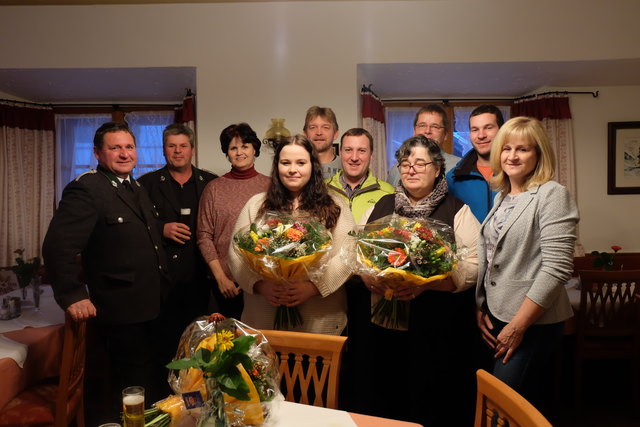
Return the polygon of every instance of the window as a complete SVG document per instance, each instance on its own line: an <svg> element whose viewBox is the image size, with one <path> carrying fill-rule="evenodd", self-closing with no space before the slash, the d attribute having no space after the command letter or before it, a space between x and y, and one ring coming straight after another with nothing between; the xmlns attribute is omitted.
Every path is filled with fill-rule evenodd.
<svg viewBox="0 0 640 427"><path fill-rule="evenodd" d="M104 123L114 120L114 116L110 112L85 114L79 113L68 113L56 114L56 205L60 201L63 189L71 181L81 174L96 167L97 163L93 151L93 139L96 129ZM165 164L162 148L162 132L165 127L174 122L174 113L172 109L162 111L132 111L125 114L124 119L136 137L136 143L138 159L136 168L132 172L136 177L161 167Z"/></svg>
<svg viewBox="0 0 640 427"><path fill-rule="evenodd" d="M389 169L395 165L395 152L405 140L413 136L413 122L417 111L427 103L389 103L385 104L387 148L387 165ZM484 102L461 102L457 103L451 102L446 106L441 105L448 115L454 131L448 133L443 146L445 150L459 157L463 157L472 147L469 138L469 116L472 110ZM510 117L511 102L491 102L500 108L506 122Z"/></svg>
<svg viewBox="0 0 640 427"><path fill-rule="evenodd" d="M474 105L472 106L463 106L453 107L453 114L454 118L453 123L453 138L454 154L459 157L463 157L467 152L473 148L470 141L469 120L470 113L479 105ZM504 120L507 121L510 117L511 106L495 105L499 108L503 115Z"/></svg>

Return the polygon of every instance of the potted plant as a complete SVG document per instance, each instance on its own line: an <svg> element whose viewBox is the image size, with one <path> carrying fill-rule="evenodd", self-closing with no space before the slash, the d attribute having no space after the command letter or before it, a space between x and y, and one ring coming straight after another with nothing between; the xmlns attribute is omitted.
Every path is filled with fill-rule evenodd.
<svg viewBox="0 0 640 427"><path fill-rule="evenodd" d="M13 252L18 256L15 258L16 264L10 268L16 275L19 287L22 289L22 294L23 300L26 299L27 286L30 284L41 266L41 261L39 257L35 257L28 261L24 261L23 255L26 249L17 249Z"/></svg>

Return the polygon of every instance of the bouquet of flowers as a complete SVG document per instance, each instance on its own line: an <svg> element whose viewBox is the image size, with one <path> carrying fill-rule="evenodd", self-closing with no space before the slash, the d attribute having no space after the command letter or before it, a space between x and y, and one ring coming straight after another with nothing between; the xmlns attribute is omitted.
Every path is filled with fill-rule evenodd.
<svg viewBox="0 0 640 427"><path fill-rule="evenodd" d="M320 221L299 213L295 216L270 212L248 226L239 230L233 238L234 248L253 270L266 279L279 282L292 282L308 280L313 281L322 275L324 267L320 261L323 255L331 249L331 235ZM303 319L296 307L279 306L274 321L274 329L291 329L303 323Z"/></svg>
<svg viewBox="0 0 640 427"><path fill-rule="evenodd" d="M167 367L172 370L169 375L169 383L176 394L154 404L154 408L145 412L146 426L159 427L170 425L192 425L197 421L197 426L228 426L237 427L261 425L266 422L274 411L274 404L283 399L278 387L279 379L276 356L263 334L234 319L225 319L222 315L214 314L207 319L195 320L183 333L175 358Z"/></svg>
<svg viewBox="0 0 640 427"><path fill-rule="evenodd" d="M394 214L380 219L366 225L359 231L355 233L357 266L358 273L363 276L368 276L377 282L383 284L386 288L384 297L375 294L372 309L372 321L385 328L406 330L408 326L409 302L396 300L394 291L397 287L424 286L431 282L449 277L457 262L455 236L452 228L446 224L431 218L421 219L410 219Z"/></svg>

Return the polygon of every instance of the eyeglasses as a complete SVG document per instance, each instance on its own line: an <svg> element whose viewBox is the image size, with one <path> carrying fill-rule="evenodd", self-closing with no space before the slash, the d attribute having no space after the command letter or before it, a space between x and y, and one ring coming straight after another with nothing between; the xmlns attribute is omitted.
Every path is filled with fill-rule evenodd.
<svg viewBox="0 0 640 427"><path fill-rule="evenodd" d="M436 124L432 124L430 125L426 123L417 123L415 127L422 130L427 128L432 131L439 131L445 128L442 126Z"/></svg>
<svg viewBox="0 0 640 427"><path fill-rule="evenodd" d="M419 173L420 172L424 172L426 169L427 165L434 163L432 162L417 162L414 164L409 163L411 162L405 161L403 162L402 162L398 165L398 169L403 173L407 173L412 168L413 168L415 172Z"/></svg>

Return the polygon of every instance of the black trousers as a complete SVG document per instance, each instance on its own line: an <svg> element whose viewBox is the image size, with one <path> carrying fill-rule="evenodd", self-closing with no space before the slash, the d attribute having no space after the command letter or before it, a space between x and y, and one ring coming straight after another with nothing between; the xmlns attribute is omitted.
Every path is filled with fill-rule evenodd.
<svg viewBox="0 0 640 427"><path fill-rule="evenodd" d="M163 337L162 322L158 319L134 324L116 325L110 325L98 324L96 329L99 339L104 343L110 367L110 388L112 419L117 419L119 413L122 409L121 398L121 393L124 388L130 386L143 386L145 390L145 407L149 408L152 404L168 396L171 392L167 382L168 371L164 366L170 361L161 356L167 354L168 350L164 348L166 341Z"/></svg>

